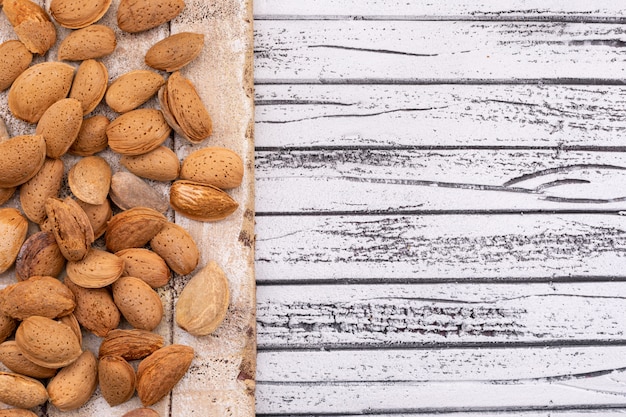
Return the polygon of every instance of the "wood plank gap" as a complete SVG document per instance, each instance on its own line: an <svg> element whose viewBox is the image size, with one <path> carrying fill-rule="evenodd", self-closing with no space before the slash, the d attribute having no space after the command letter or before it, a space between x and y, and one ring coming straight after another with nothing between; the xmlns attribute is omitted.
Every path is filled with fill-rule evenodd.
<svg viewBox="0 0 626 417"><path fill-rule="evenodd" d="M326 211L304 212L257 212L255 216L262 217L267 217L298 216L302 217L337 216L378 216L382 215L389 216L426 216L449 215L525 215L533 214L546 215L571 214L608 215L622 215L622 211L600 209L596 210L591 210L587 209L581 210L572 209L554 210L535 209L531 210L394 210L390 211L384 210L365 210L343 211Z"/></svg>
<svg viewBox="0 0 626 417"><path fill-rule="evenodd" d="M430 15L316 15L287 15L265 14L258 14L253 17L257 21L353 21L357 20L370 21L417 21L426 22L430 21L441 22L461 22L465 21L474 22L518 22L541 23L549 22L570 23L591 23L622 24L626 23L626 18L622 16L567 15L559 14L544 16L533 15L521 16L513 16L498 14L477 15L473 16L463 15L434 16Z"/></svg>
<svg viewBox="0 0 626 417"><path fill-rule="evenodd" d="M569 146L564 144L557 146L510 146L504 145L500 146L490 145L422 145L399 145L395 146L381 145L373 145L323 146L278 146L256 147L254 151L260 153L264 152L268 153L289 151L294 152L337 151L446 151L465 150L512 151L561 151L616 152L626 152L626 146L593 146L573 145Z"/></svg>
<svg viewBox="0 0 626 417"><path fill-rule="evenodd" d="M626 85L626 80L620 79L596 78L532 78L524 79L520 78L502 79L466 78L453 79L449 78L355 78L329 79L325 78L313 79L264 79L259 77L255 79L255 85L320 85L324 84L329 85L605 85L609 86L613 85L620 86Z"/></svg>

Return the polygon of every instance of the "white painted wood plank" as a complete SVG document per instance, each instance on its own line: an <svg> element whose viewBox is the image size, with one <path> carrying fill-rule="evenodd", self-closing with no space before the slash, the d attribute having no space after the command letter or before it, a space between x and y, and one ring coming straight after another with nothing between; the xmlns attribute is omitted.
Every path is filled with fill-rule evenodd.
<svg viewBox="0 0 626 417"><path fill-rule="evenodd" d="M623 146L619 138L626 133L626 121L622 116L626 110L626 88L622 86L570 85L256 85L256 131L258 135L257 147L366 146L401 147L406 146L440 147L445 146L465 147L469 146L596 147Z"/></svg>
<svg viewBox="0 0 626 417"><path fill-rule="evenodd" d="M376 82L387 80L460 80L467 79L488 80L588 78L618 81L626 76L626 67L623 63L623 49L625 42L622 25L609 24L522 22L498 22L358 21L324 21L323 25L318 21L258 21L255 26L255 76L258 83L289 83L294 81L314 83L359 81Z"/></svg>
<svg viewBox="0 0 626 417"><path fill-rule="evenodd" d="M253 8L257 18L273 17L340 16L361 16L387 18L404 17L408 16L442 18L495 18L508 19L512 18L529 19L574 18L609 18L622 17L626 14L626 10L621 3L610 0L596 0L592 2L584 0L557 1L549 2L541 0L509 0L505 2L494 0L471 1L463 0L436 2L425 0L414 0L409 2L401 0L314 0L303 2L298 2L287 0L256 0Z"/></svg>
<svg viewBox="0 0 626 417"><path fill-rule="evenodd" d="M351 279L356 280L385 278L389 280L408 279L511 279L581 277L592 279L599 277L624 277L626 240L623 217L618 215L592 214L525 215L341 216L258 216L257 221L257 280L262 281L278 281L287 283L290 279L319 280Z"/></svg>
<svg viewBox="0 0 626 417"><path fill-rule="evenodd" d="M495 411L491 410L475 411L456 411L451 413L441 412L432 413L426 412L410 413L395 413L391 414L385 413L379 414L375 414L376 417L467 417L616 417L618 416L623 417L626 413L626 408L612 408L605 407L597 409L565 410L561 409L542 411ZM358 414L331 414L328 416L337 417L353 417L364 415L360 413ZM325 416L317 414L321 417Z"/></svg>
<svg viewBox="0 0 626 417"><path fill-rule="evenodd" d="M304 287L297 285L263 286L258 289L258 343L266 349L307 348L371 348L478 344L485 347L489 344L537 344L542 346L584 342L588 344L613 341L626 341L626 284L609 282L597 283L585 283L497 284L424 284L330 285L315 285Z"/></svg>

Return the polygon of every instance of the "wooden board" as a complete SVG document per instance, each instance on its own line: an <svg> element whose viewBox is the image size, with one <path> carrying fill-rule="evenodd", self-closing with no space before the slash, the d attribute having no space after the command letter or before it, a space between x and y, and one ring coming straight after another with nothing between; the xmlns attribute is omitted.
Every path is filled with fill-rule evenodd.
<svg viewBox="0 0 626 417"><path fill-rule="evenodd" d="M205 47L199 57L182 71L196 86L213 119L214 132L211 138L198 145L193 145L175 135L165 143L174 149L181 160L192 151L207 146L224 146L236 152L244 159L245 171L243 185L230 193L239 204L237 211L226 220L214 223L202 223L189 220L169 210L169 218L187 229L195 239L202 253L197 271L212 259L220 264L228 276L231 294L231 302L225 322L211 335L199 338L191 336L175 326L173 312L177 295L191 276L175 276L170 285L159 290L166 312L164 322L155 330L165 337L166 344L179 343L192 346L196 353L191 368L172 393L154 406L162 416L207 415L251 416L255 413L254 393L256 361L254 251L254 162L252 51L252 12L250 0L238 0L216 4L200 1L188 0L184 11L170 23L137 35L124 33L117 29L115 15L120 0L114 0L110 9L100 22L115 29L118 43L115 55L102 59L109 71L110 81L129 70L149 68L143 62L146 50L159 40L172 34L187 31L205 34ZM85 406L73 412L63 413L50 406L38 410L42 416L116 416L141 405L136 397L126 404L111 408L99 395L95 395ZM8 114L5 92L0 95L0 117L6 120L12 135L34 132L34 126L12 119ZM0 40L16 38L4 15L0 15ZM101 154L107 158L115 171L121 169L116 155L107 151ZM97 352L98 338L86 335L85 346ZM115 114L102 105L93 112L115 118ZM14 281L13 270L1 276L3 286ZM36 58L36 62L57 59L54 47L45 57ZM169 185L151 182L166 197ZM68 155L65 159L67 170L77 160ZM65 37L70 31L58 28L59 39ZM157 99L152 99L144 107L157 107ZM17 198L13 198L7 205L18 206Z"/></svg>

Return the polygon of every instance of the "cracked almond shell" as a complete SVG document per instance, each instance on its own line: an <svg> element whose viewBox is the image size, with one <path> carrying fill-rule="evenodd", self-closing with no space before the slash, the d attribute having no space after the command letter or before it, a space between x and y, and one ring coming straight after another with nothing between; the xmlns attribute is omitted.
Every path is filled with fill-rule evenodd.
<svg viewBox="0 0 626 417"><path fill-rule="evenodd" d="M62 26L71 29L79 29L90 25L101 19L110 7L112 0L52 0L50 3L50 12L53 18Z"/></svg>
<svg viewBox="0 0 626 417"><path fill-rule="evenodd" d="M137 109L123 114L111 122L106 130L109 147L114 151L122 155L138 155L146 153L158 147L169 137L171 130L164 117L162 112L156 109Z"/></svg>
<svg viewBox="0 0 626 417"><path fill-rule="evenodd" d="M92 227L86 214L82 208L71 198L69 197L63 200L56 198L47 198L45 206L47 215L50 221L50 226L61 252L66 259L74 262L82 260L87 256L92 244L95 240Z"/></svg>
<svg viewBox="0 0 626 417"><path fill-rule="evenodd" d="M238 207L238 203L228 194L222 190L216 187L191 181L180 180L173 183L170 190L170 204L175 211L191 219L201 221L216 221L224 219L233 213Z"/></svg>
<svg viewBox="0 0 626 417"><path fill-rule="evenodd" d="M0 143L0 188L8 188L23 184L36 175L44 163L46 155L46 143L43 136L39 135L26 135L15 137Z"/></svg>
<svg viewBox="0 0 626 417"><path fill-rule="evenodd" d="M112 82L106 93L105 100L108 106L117 113L124 113L130 111L138 107L147 101L158 92L159 88L165 83L165 79L159 74L153 71L147 70L135 70L122 75Z"/></svg>
<svg viewBox="0 0 626 417"><path fill-rule="evenodd" d="M204 45L204 35L190 32L182 32L170 36L158 42L147 51L145 58L145 63L149 66L156 69L171 72L177 71L188 64L200 54Z"/></svg>
<svg viewBox="0 0 626 417"><path fill-rule="evenodd" d="M30 52L42 55L50 49L56 41L56 28L43 8L34 2L27 0L6 0L2 2L4 12L12 26L18 37L24 44Z"/></svg>
<svg viewBox="0 0 626 417"><path fill-rule="evenodd" d="M92 25L72 32L61 42L58 52L58 60L81 61L99 58L109 55L114 52L117 43L114 31L109 27L102 25Z"/></svg>
<svg viewBox="0 0 626 417"><path fill-rule="evenodd" d="M32 53L25 47L23 43L17 40L10 40L0 44L0 91L3 91L10 87L14 80L24 71L28 68L32 61Z"/></svg>
<svg viewBox="0 0 626 417"><path fill-rule="evenodd" d="M89 59L82 62L78 68L74 80L69 96L71 98L76 99L82 104L82 114L86 115L94 110L101 101L105 94L107 88L108 78L108 72L103 63L92 59Z"/></svg>

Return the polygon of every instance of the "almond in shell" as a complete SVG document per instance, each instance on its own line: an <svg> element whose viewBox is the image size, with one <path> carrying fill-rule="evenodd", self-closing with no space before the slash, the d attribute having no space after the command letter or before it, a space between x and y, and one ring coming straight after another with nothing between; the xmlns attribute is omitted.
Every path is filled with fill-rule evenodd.
<svg viewBox="0 0 626 417"><path fill-rule="evenodd" d="M14 319L23 320L31 316L40 316L50 318L57 318L68 314L72 312L76 306L75 298L70 289L57 279L49 276L33 276L28 279L6 287L0 294L0 311Z"/></svg>
<svg viewBox="0 0 626 417"><path fill-rule="evenodd" d="M28 218L35 223L40 224L46 218L45 205L45 201L50 197L57 197L61 189L64 173L64 164L62 160L46 158L44 164L35 176L21 186L19 196L22 209Z"/></svg>
<svg viewBox="0 0 626 417"><path fill-rule="evenodd" d="M42 55L50 49L56 41L56 31L54 25L47 14L41 6L29 0L6 0L2 2L3 4L3 10L18 37L24 44L30 52Z"/></svg>
<svg viewBox="0 0 626 417"><path fill-rule="evenodd" d="M145 282L139 278L126 276L120 278L112 284L113 296L115 303L124 317L134 328L151 331L159 325L163 317L163 307L162 302L158 294Z"/></svg>
<svg viewBox="0 0 626 417"><path fill-rule="evenodd" d="M96 388L98 380L97 376L98 366L96 358L90 351L86 350L80 355L78 359L68 366L62 369L52 378L47 387L50 401L55 407L62 411L67 411L77 409L86 403L94 392Z"/></svg>
<svg viewBox="0 0 626 417"><path fill-rule="evenodd" d="M6 124L4 120L0 117L0 142L6 141L6 140L10 139L10 135Z"/></svg>
<svg viewBox="0 0 626 417"><path fill-rule="evenodd" d="M39 135L26 135L15 137L0 143L0 187L5 188L15 187L26 182L37 174L44 163L46 155L46 143L43 136Z"/></svg>
<svg viewBox="0 0 626 417"><path fill-rule="evenodd" d="M58 52L58 60L81 61L99 58L106 56L114 52L116 45L116 39L114 31L109 27L102 25L92 25L72 32L61 42Z"/></svg>
<svg viewBox="0 0 626 417"><path fill-rule="evenodd" d="M118 172L113 175L111 184L110 195L111 200L120 208L124 210L137 207L147 207L162 213L166 212L169 207L167 199L154 188L140 178L133 174L128 172Z"/></svg>
<svg viewBox="0 0 626 417"><path fill-rule="evenodd" d="M10 187L8 188L0 188L0 205L2 205L12 198L16 190L16 187Z"/></svg>
<svg viewBox="0 0 626 417"><path fill-rule="evenodd" d="M98 156L91 156L80 159L71 169L68 174L68 183L72 192L79 200L92 205L100 205L105 203L110 189L112 173L111 168L106 160Z"/></svg>
<svg viewBox="0 0 626 417"><path fill-rule="evenodd" d="M156 411L150 408L139 408L132 410L124 414L122 417L160 417L160 414ZM1 414L0 417L2 417Z"/></svg>
<svg viewBox="0 0 626 417"><path fill-rule="evenodd" d="M17 40L10 40L0 44L0 91L3 91L10 87L14 80L24 71L28 68L32 61L32 53L27 49L23 43Z"/></svg>
<svg viewBox="0 0 626 417"><path fill-rule="evenodd" d="M152 209L143 207L135 207L120 213L112 217L108 224L105 236L106 247L114 253L124 249L136 247L142 247L150 241L161 229L168 220L162 214Z"/></svg>
<svg viewBox="0 0 626 417"><path fill-rule="evenodd" d="M126 32L135 33L151 29L169 21L176 17L184 9L185 5L184 0L122 0L118 6L117 17L117 21L119 28Z"/></svg>
<svg viewBox="0 0 626 417"><path fill-rule="evenodd" d="M109 87L106 93L105 100L108 106L113 110L119 113L124 113L132 110L138 107L147 101L158 92L159 88L165 83L165 79L159 74L153 71L145 70L136 70L124 74L117 78Z"/></svg>
<svg viewBox="0 0 626 417"><path fill-rule="evenodd" d="M74 315L82 327L100 337L104 337L112 330L118 327L121 316L119 311L113 300L112 296L106 288L97 288L93 289L81 287L75 284L70 280L66 280L67 287L74 293L76 300L76 307L74 311Z"/></svg>
<svg viewBox="0 0 626 417"><path fill-rule="evenodd" d="M200 256L199 250L192 236L183 227L171 222L167 222L163 227L150 241L152 250L162 257L170 268L177 273L181 275L186 275L193 271L198 264Z"/></svg>
<svg viewBox="0 0 626 417"><path fill-rule="evenodd" d="M49 378L55 375L57 370L53 368L47 368L38 365L25 358L15 341L7 341L0 344L0 361L13 372L34 378L41 379Z"/></svg>
<svg viewBox="0 0 626 417"><path fill-rule="evenodd" d="M169 148L164 146L159 147L145 154L134 156L122 156L120 163L130 171L137 176L158 181L173 181L179 176L180 166L180 162L177 155Z"/></svg>
<svg viewBox="0 0 626 417"><path fill-rule="evenodd" d="M18 327L15 336L15 341L25 357L38 365L50 368L60 368L68 365L73 362L81 355L82 351L79 339L71 328L65 324L59 322L48 318L36 316L31 316L22 321Z"/></svg>
<svg viewBox="0 0 626 417"><path fill-rule="evenodd" d="M240 156L232 150L221 147L207 147L195 151L188 155L183 161L180 174L181 179L212 185L221 189L229 189L237 187L242 184L244 169L243 162Z"/></svg>
<svg viewBox="0 0 626 417"><path fill-rule="evenodd" d="M17 209L11 208L2 208L0 211L0 241L0 273L4 272L10 268L14 263L22 245L26 239L28 228L28 222Z"/></svg>
<svg viewBox="0 0 626 417"><path fill-rule="evenodd" d="M164 341L161 335L144 330L136 329L129 330L125 329L116 329L109 332L102 342L99 349L99 357L112 356L120 356L127 360L135 360L142 359L164 346Z"/></svg>
<svg viewBox="0 0 626 417"><path fill-rule="evenodd" d="M97 205L88 204L79 200L77 202L83 209L87 215L91 224L94 234L95 239L97 239L105 233L108 221L112 218L112 210L108 199L106 199L103 204Z"/></svg>
<svg viewBox="0 0 626 417"><path fill-rule="evenodd" d="M84 259L77 261L69 261L66 267L67 276L71 281L80 286L86 288L102 288L116 281L122 275L124 268L124 261L112 253L98 249L92 248L85 257Z"/></svg>
<svg viewBox="0 0 626 417"><path fill-rule="evenodd" d="M46 142L46 153L51 158L58 158L65 154L77 137L81 127L83 119L83 111L81 102L73 98L66 98L58 101L51 105L44 113L41 117L37 125L36 134L43 136Z"/></svg>
<svg viewBox="0 0 626 417"><path fill-rule="evenodd" d="M33 378L13 373L4 372L0 372L0 402L12 406L26 409L35 407L44 403L48 400L48 394L43 384L39 381Z"/></svg>
<svg viewBox="0 0 626 417"><path fill-rule="evenodd" d="M118 356L106 356L99 359L98 370L99 384L102 395L107 402L112 407L123 403L129 400L133 395L135 391L136 381L136 376L135 371L131 365L124 359Z"/></svg>
<svg viewBox="0 0 626 417"><path fill-rule="evenodd" d="M65 267L66 261L60 250L53 233L42 231L30 236L23 244L17 257L15 264L15 274L18 281L22 281L34 276L47 276L58 277Z"/></svg>
<svg viewBox="0 0 626 417"><path fill-rule="evenodd" d="M82 104L83 115L86 115L95 109L105 95L108 81L108 72L103 63L90 59L82 62L77 71L69 96L71 98L77 99Z"/></svg>
<svg viewBox="0 0 626 417"><path fill-rule="evenodd" d="M94 241L94 233L86 213L74 200L69 197L63 200L56 198L48 198L46 201L46 212L50 222L50 226L63 256L69 261L79 261L85 258L91 247L91 245Z"/></svg>
<svg viewBox="0 0 626 417"><path fill-rule="evenodd" d="M124 260L124 276L133 276L141 278L153 288L163 287L170 281L171 275L170 269L163 258L153 251L143 248L129 248L115 253L117 256Z"/></svg>
<svg viewBox="0 0 626 417"><path fill-rule="evenodd" d="M52 0L50 3L50 12L53 18L62 26L71 29L79 29L90 25L101 19L110 7L112 0Z"/></svg>
<svg viewBox="0 0 626 417"><path fill-rule="evenodd" d="M17 326L17 322L13 319L3 314L0 314L0 342L3 342L13 334L13 332Z"/></svg>
<svg viewBox="0 0 626 417"><path fill-rule="evenodd" d="M162 348L153 353L141 362L138 367L137 376L137 393L143 405L148 406L154 404L170 392L173 388L184 375L191 364L194 356L194 351L191 347L177 344L173 344Z"/></svg>
<svg viewBox="0 0 626 417"><path fill-rule="evenodd" d="M84 119L76 139L72 144L69 150L69 153L81 156L89 156L102 151L106 149L107 145L106 129L110 122L106 116L102 115L96 115Z"/></svg>
<svg viewBox="0 0 626 417"><path fill-rule="evenodd" d="M150 151L158 147L169 137L171 130L164 118L163 113L156 109L138 109L123 114L110 123L106 130L109 147L114 151L123 155L139 155Z"/></svg>
<svg viewBox="0 0 626 417"><path fill-rule="evenodd" d="M146 54L145 59L146 64L153 68L169 72L177 71L188 64L200 54L204 45L204 35L190 32L182 32L170 36L158 42L149 49Z"/></svg>
<svg viewBox="0 0 626 417"><path fill-rule="evenodd" d="M70 90L74 74L74 67L60 62L44 62L32 66L21 73L13 83L8 95L9 108L15 117L30 123L37 123L46 110L53 104L66 97Z"/></svg>
<svg viewBox="0 0 626 417"><path fill-rule="evenodd" d="M188 218L200 221L216 221L224 219L233 213L238 207L238 203L232 199L229 194L216 187L191 181L180 180L173 183L170 190L170 203L173 209Z"/></svg>

